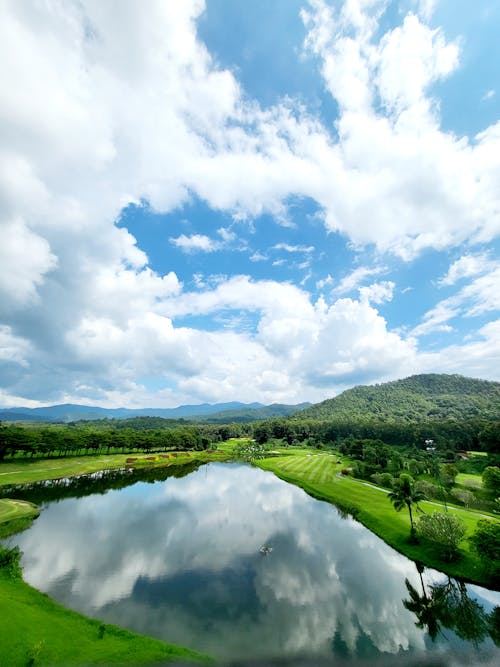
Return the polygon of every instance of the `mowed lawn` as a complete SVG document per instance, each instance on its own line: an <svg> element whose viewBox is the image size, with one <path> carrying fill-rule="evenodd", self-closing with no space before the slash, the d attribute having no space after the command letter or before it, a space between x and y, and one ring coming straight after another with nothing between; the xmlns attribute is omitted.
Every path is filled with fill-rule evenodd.
<svg viewBox="0 0 500 667"><path fill-rule="evenodd" d="M8 522L28 516L32 516L38 514L38 510L33 504L26 501L6 499L0 499L0 523Z"/></svg>
<svg viewBox="0 0 500 667"><path fill-rule="evenodd" d="M482 478L480 475L465 473L459 473L456 478L456 484L461 486L472 491L475 489L482 489Z"/></svg>
<svg viewBox="0 0 500 667"><path fill-rule="evenodd" d="M329 501L342 507L353 506L359 508L358 520L396 549L414 560L420 560L428 566L445 571L449 574L488 585L489 581L481 561L470 551L466 538L461 544L461 559L453 564L441 561L439 550L423 542L416 545L409 543L410 523L408 511L396 512L387 496L387 491L362 481L341 475L339 470L349 465L345 460L338 464L339 457L322 453L309 455L293 455L266 459L256 462L258 466L275 474L286 481L296 484L315 497ZM467 536L474 533L479 519L484 518L480 513L448 506L448 511L461 519L466 526ZM435 502L423 502L419 505L424 513L444 511L444 507ZM415 509L414 517L417 522L420 515Z"/></svg>

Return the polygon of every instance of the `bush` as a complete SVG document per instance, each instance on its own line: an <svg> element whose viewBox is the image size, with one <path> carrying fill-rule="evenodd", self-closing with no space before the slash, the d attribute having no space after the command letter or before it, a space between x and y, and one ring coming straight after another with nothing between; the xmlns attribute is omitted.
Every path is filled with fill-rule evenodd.
<svg viewBox="0 0 500 667"><path fill-rule="evenodd" d="M394 483L394 479L392 475L386 472L381 474L381 483L384 487L393 488Z"/></svg>
<svg viewBox="0 0 500 667"><path fill-rule="evenodd" d="M418 523L418 531L419 535L428 541L441 548L441 552L444 559L450 561L456 559L459 554L458 547L465 535L466 530L462 521L456 517L447 513L436 512L431 515L425 515L421 517Z"/></svg>
<svg viewBox="0 0 500 667"><path fill-rule="evenodd" d="M485 488L495 496L500 495L500 468L495 466L489 466L484 469L482 477L483 484Z"/></svg>
<svg viewBox="0 0 500 667"><path fill-rule="evenodd" d="M428 499L435 498L439 498L441 492L438 486L430 482L424 480L420 480L416 482L416 489L421 493Z"/></svg>
<svg viewBox="0 0 500 667"><path fill-rule="evenodd" d="M0 569L4 569L12 578L21 578L21 570L20 561L22 553L18 546L11 548L7 548L0 546Z"/></svg>
<svg viewBox="0 0 500 667"><path fill-rule="evenodd" d="M463 489L452 489L450 493L453 499L458 502L462 504L466 507L469 507L472 502L476 499L475 495L471 492Z"/></svg>
<svg viewBox="0 0 500 667"><path fill-rule="evenodd" d="M497 575L500 570L500 522L487 519L478 520L476 532L469 538L469 542L473 551L482 559L486 567Z"/></svg>

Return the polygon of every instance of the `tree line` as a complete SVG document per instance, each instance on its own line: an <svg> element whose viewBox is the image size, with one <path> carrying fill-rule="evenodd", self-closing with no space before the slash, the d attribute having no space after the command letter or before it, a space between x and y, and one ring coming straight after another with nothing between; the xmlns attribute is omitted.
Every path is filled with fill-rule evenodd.
<svg viewBox="0 0 500 667"><path fill-rule="evenodd" d="M13 456L58 456L118 452L152 452L167 449L204 449L215 443L238 437L251 437L261 444L276 440L283 444L319 447L347 447L346 453L352 453L349 449L351 443L362 440L380 441L384 445L419 450L426 450L425 440L432 440L435 448L442 455L448 452L452 459L455 452L462 450L481 450L496 454L500 453L500 423L481 419L404 422L348 419L325 421L310 419L276 418L250 423L184 425L176 420L140 417L121 421L109 420L53 425L32 425L0 424L0 461Z"/></svg>
<svg viewBox="0 0 500 667"><path fill-rule="evenodd" d="M143 452L148 453L169 450L201 450L209 447L210 441L198 428L185 426L178 428L143 430L110 428L106 431L88 427L61 426L21 426L0 424L0 461L17 456L36 457L46 457L76 455Z"/></svg>

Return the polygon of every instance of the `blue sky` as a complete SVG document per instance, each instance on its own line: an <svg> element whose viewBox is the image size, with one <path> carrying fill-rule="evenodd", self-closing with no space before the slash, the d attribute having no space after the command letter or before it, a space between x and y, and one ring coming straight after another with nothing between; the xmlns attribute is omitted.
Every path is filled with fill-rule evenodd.
<svg viewBox="0 0 500 667"><path fill-rule="evenodd" d="M500 222L500 57L498 3L439 0L257 0L253 3L213 0L172 3L150 1L147 12L136 3L3 3L0 48L10 65L0 102L4 147L0 156L1 219L0 270L0 405L9 406L69 402L135 407L236 400L291 403L322 400L356 384L381 382L421 372L447 372L498 380L500 363L500 264L498 259Z"/></svg>

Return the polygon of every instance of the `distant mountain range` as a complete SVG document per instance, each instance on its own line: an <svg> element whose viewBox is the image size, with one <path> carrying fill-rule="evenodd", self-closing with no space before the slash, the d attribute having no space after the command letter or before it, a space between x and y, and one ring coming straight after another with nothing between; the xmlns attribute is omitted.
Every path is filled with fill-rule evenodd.
<svg viewBox="0 0 500 667"><path fill-rule="evenodd" d="M458 375L434 374L422 374L395 381L373 386L358 386L348 390L334 398L326 400L294 414L293 419L410 421L440 419L462 419L479 418L494 420L500 420L500 383L469 378Z"/></svg>
<svg viewBox="0 0 500 667"><path fill-rule="evenodd" d="M16 408L0 410L0 421L67 422L84 420L89 421L107 419L130 419L136 417L158 417L166 419L184 419L191 422L217 423L246 422L290 416L294 419L409 421L440 419L462 419L479 418L500 421L500 383L469 378L458 375L434 374L422 374L378 385L354 387L335 397L314 405L303 403L295 405L230 402L214 404L184 405L174 408L112 409L90 406L67 404L36 408Z"/></svg>
<svg viewBox="0 0 500 667"><path fill-rule="evenodd" d="M273 404L268 406L257 402L251 403L229 402L214 404L183 405L175 408L152 408L134 409L118 408L114 409L72 404L64 404L35 408L24 407L5 409L0 409L0 421L62 422L69 422L85 420L118 419L128 419L136 417L159 417L167 419L180 419L206 421L214 423L226 423L234 421L244 422L275 417L281 417L289 415L310 405L309 403L303 403L296 405Z"/></svg>

